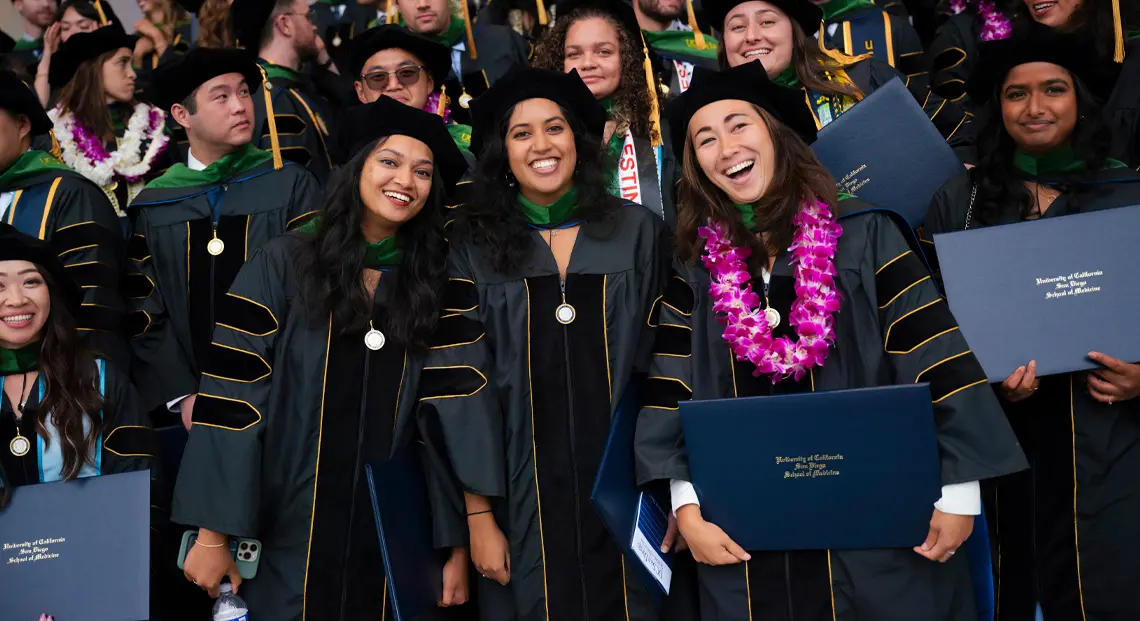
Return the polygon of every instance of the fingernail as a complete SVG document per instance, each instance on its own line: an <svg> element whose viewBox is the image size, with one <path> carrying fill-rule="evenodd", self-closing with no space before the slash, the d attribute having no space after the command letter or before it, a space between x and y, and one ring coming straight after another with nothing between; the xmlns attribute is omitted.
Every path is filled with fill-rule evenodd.
<svg viewBox="0 0 1140 621"><path fill-rule="evenodd" d="M1031 361L1030 365L1029 363L1030 368L1034 368L1036 367L1036 363L1035 361Z"/></svg>
<svg viewBox="0 0 1140 621"><path fill-rule="evenodd" d="M668 546L664 545L662 545L660 549L661 552L663 553L667 553L668 551Z"/></svg>
<svg viewBox="0 0 1140 621"><path fill-rule="evenodd" d="M751 555L747 553L745 555L745 559L746 561L750 561L751 559Z"/></svg>

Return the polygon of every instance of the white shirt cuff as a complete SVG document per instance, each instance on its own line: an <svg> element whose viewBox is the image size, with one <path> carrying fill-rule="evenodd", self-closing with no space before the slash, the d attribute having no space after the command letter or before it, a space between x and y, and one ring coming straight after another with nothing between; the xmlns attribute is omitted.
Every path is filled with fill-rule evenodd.
<svg viewBox="0 0 1140 621"><path fill-rule="evenodd" d="M670 482L670 490L672 510L674 517L680 507L691 504L700 505L699 499L693 485L688 481L672 479Z"/></svg>
<svg viewBox="0 0 1140 621"><path fill-rule="evenodd" d="M166 406L169 412L180 413L181 411L181 402L191 395L188 394L167 402Z"/></svg>
<svg viewBox="0 0 1140 621"><path fill-rule="evenodd" d="M981 504L980 485L978 481L973 481L942 486L942 497L934 504L935 508L944 513L958 515L979 515L982 509Z"/></svg>

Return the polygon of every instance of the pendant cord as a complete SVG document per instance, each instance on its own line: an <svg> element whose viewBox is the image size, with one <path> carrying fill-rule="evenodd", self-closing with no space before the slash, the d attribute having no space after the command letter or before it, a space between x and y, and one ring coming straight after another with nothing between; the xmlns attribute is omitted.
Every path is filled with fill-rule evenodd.
<svg viewBox="0 0 1140 621"><path fill-rule="evenodd" d="M23 412L30 396L30 390L27 390L27 377L28 373L27 372L21 375L21 379L20 400L18 406L17 418L22 418Z"/></svg>

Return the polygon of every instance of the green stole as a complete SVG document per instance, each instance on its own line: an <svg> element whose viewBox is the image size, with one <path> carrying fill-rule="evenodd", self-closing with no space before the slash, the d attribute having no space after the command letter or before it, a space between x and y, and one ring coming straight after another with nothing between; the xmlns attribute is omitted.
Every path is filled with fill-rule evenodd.
<svg viewBox="0 0 1140 621"><path fill-rule="evenodd" d="M43 46L43 37L42 36L33 40L29 40L24 38L19 39L15 44L12 50L14 52L23 52L35 50L42 50Z"/></svg>
<svg viewBox="0 0 1140 621"><path fill-rule="evenodd" d="M0 176L0 192L11 187L21 180L45 171L54 170L72 170L47 152L32 150L23 154L12 163Z"/></svg>
<svg viewBox="0 0 1140 621"><path fill-rule="evenodd" d="M472 126L456 123L449 123L446 127L454 142L461 150L470 150Z"/></svg>
<svg viewBox="0 0 1140 621"><path fill-rule="evenodd" d="M607 162L612 162L614 165L611 175L610 184L610 192L616 196L620 195L618 188L618 172L617 164L624 146L625 138L625 132L619 133L616 129L606 146ZM607 120L612 119L613 97L609 96L598 101L606 111Z"/></svg>
<svg viewBox="0 0 1140 621"><path fill-rule="evenodd" d="M0 348L0 375L8 375L32 371L37 369L41 346L41 342L37 341L17 349L10 349Z"/></svg>
<svg viewBox="0 0 1140 621"><path fill-rule="evenodd" d="M706 49L702 50L697 48L693 32L686 30L674 30L656 31L642 30L647 46L654 51L671 58L676 57L695 56L707 59L716 60L718 43L712 36L705 33Z"/></svg>
<svg viewBox="0 0 1140 621"><path fill-rule="evenodd" d="M794 67L790 65L773 80L774 83L785 88L798 89L802 86Z"/></svg>
<svg viewBox="0 0 1140 621"><path fill-rule="evenodd" d="M237 150L222 157L202 170L192 170L183 163L178 163L172 166L163 174L149 183L146 189L161 189L212 185L232 178L272 159L272 154L247 143Z"/></svg>
<svg viewBox="0 0 1140 621"><path fill-rule="evenodd" d="M823 17L825 22L829 22L836 18L858 9L875 5L871 0L832 0L820 6L823 12ZM809 1L807 0L795 0L798 1Z"/></svg>
<svg viewBox="0 0 1140 621"><path fill-rule="evenodd" d="M539 205L525 198L520 192L517 196L517 201L519 208L530 223L538 228L554 228L567 222L575 215L577 208L578 190L573 185L564 195L548 205Z"/></svg>
<svg viewBox="0 0 1140 621"><path fill-rule="evenodd" d="M1077 159L1075 151L1071 146L1066 145L1056 149L1043 156L1038 157L1017 151L1013 157L1013 163L1015 168L1031 178L1061 176L1087 170L1087 164L1082 160ZM1123 168L1127 167L1124 163L1111 159L1106 159L1103 170Z"/></svg>
<svg viewBox="0 0 1140 621"><path fill-rule="evenodd" d="M277 79L282 79L294 82L301 82L301 77L297 72L287 67L276 65L268 62L263 59L258 59L258 64L265 70L266 76L270 82Z"/></svg>
<svg viewBox="0 0 1140 621"><path fill-rule="evenodd" d="M365 242L366 249L365 251L364 266L373 269L378 269L397 266L401 264L404 258L404 251L399 247L395 236L373 243ZM316 234L321 220L321 215L313 218L303 225L295 230L307 234Z"/></svg>
<svg viewBox="0 0 1140 621"><path fill-rule="evenodd" d="M450 48L457 44L466 34L466 27L462 15L450 15L450 21L448 26L443 33L436 35L421 35L427 38ZM398 15L398 24L403 27L407 27L402 14Z"/></svg>
<svg viewBox="0 0 1140 621"><path fill-rule="evenodd" d="M734 204L734 206L741 216L742 221L748 230L752 232L756 232L755 213L755 203L748 204ZM847 200L855 197L854 195L843 192L837 192L837 201Z"/></svg>

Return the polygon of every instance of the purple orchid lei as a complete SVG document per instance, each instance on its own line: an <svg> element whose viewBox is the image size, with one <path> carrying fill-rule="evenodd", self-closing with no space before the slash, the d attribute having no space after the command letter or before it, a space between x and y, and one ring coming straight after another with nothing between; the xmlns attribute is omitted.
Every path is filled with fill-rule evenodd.
<svg viewBox="0 0 1140 621"><path fill-rule="evenodd" d="M437 114L440 99L442 95L440 91L436 91L431 93L422 109L433 114ZM450 122L450 117L451 111L450 107L445 106L442 118L445 124Z"/></svg>
<svg viewBox="0 0 1140 621"><path fill-rule="evenodd" d="M992 0L978 0L977 5L977 11L983 22L982 32L980 36L981 40L985 41L1002 40L1010 37L1012 30L1010 19L996 7L996 3ZM968 0L950 0L949 7L951 14L958 15L968 8Z"/></svg>
<svg viewBox="0 0 1140 621"><path fill-rule="evenodd" d="M76 146L83 155L96 166L102 164L111 158L111 154L107 152L99 138L89 129L80 123L75 122L73 132ZM161 131L165 119L165 114L157 108L151 108L148 114L148 133L152 140L161 140L162 144L158 145L152 153L148 153L150 161L141 162L148 170L150 164L156 156L164 151L168 142L156 133ZM131 184L142 179L148 171L144 170L139 174L125 174L115 169L114 174L121 177Z"/></svg>
<svg viewBox="0 0 1140 621"><path fill-rule="evenodd" d="M822 366L835 339L835 314L840 308L840 297L835 285L834 257L842 228L832 217L831 208L824 202L817 200L802 205L794 220L796 231L789 249L792 254L796 296L788 320L798 337L794 343L787 337L774 338L758 294L753 291L746 261L752 250L733 246L726 225L711 220L697 232L706 240L703 262L712 275L709 291L718 320L726 325L722 336L738 360L751 362L756 368L752 375L770 374L773 383L791 377L799 382L813 366Z"/></svg>

